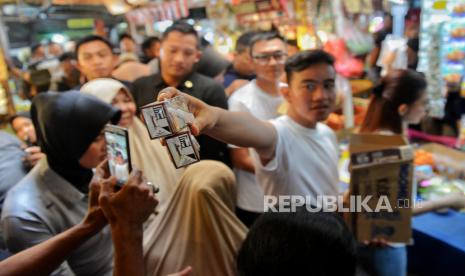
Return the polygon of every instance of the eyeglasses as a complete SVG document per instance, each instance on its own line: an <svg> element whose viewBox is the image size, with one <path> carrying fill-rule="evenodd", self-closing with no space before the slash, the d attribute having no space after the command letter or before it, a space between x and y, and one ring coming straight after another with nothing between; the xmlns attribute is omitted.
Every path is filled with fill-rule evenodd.
<svg viewBox="0 0 465 276"><path fill-rule="evenodd" d="M260 54L251 56L258 62L256 63L258 63L262 65L266 65L270 63L272 57L274 59L276 63L280 64L284 64L286 60L287 54L283 52L273 52L275 53Z"/></svg>

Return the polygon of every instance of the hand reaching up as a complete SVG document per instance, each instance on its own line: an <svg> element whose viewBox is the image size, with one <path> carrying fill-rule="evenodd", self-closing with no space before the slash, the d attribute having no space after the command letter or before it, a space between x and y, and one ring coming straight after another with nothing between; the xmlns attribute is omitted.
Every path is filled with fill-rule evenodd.
<svg viewBox="0 0 465 276"><path fill-rule="evenodd" d="M215 111L215 108L209 105L198 99L187 94L181 92L175 88L169 87L164 89L160 92L158 96L157 101L161 101L173 98L182 95L186 100L188 105L189 111L193 113L195 118L194 123L190 127L192 134L196 136L213 127L216 123L218 116Z"/></svg>

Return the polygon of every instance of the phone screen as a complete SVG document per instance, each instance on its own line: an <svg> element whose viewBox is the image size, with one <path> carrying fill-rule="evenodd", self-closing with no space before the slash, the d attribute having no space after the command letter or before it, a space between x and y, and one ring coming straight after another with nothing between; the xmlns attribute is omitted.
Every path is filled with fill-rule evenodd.
<svg viewBox="0 0 465 276"><path fill-rule="evenodd" d="M104 132L105 136L109 168L111 175L117 179L119 185L122 185L128 181L131 170L128 133L126 129L117 126L111 125L107 125Z"/></svg>

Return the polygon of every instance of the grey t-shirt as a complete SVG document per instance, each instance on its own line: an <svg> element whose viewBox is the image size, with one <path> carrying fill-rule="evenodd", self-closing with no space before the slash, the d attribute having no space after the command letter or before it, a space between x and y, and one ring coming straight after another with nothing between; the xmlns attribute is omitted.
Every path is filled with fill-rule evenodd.
<svg viewBox="0 0 465 276"><path fill-rule="evenodd" d="M15 253L38 244L64 231L81 222L87 213L88 197L59 175L49 168L46 158L43 158L22 180L9 191L5 200L1 221L6 245L10 252ZM66 260L52 275L112 275L113 267L113 250L110 230L108 226L100 232L83 243L78 249L74 250Z"/></svg>
<svg viewBox="0 0 465 276"><path fill-rule="evenodd" d="M25 153L21 148L21 144L19 140L14 136L4 131L0 130L0 215L1 213L4 200L9 189L19 182L27 173L27 172L23 165L22 159ZM5 248L2 232L0 227L0 249Z"/></svg>
<svg viewBox="0 0 465 276"><path fill-rule="evenodd" d="M4 200L9 189L19 182L27 173L27 172L23 165L22 159L25 153L21 148L21 144L19 140L14 136L4 131L0 131L0 213L1 213Z"/></svg>

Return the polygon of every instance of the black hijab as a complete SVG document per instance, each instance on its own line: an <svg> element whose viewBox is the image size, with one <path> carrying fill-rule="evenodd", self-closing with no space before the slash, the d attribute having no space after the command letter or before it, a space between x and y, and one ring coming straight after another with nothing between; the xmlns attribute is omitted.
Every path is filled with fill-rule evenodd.
<svg viewBox="0 0 465 276"><path fill-rule="evenodd" d="M119 110L109 105L92 96L76 91L71 91L64 93L48 92L39 94L34 98L31 109L31 116L36 131L38 143L43 153L47 154L47 160L50 167L52 169L82 192L87 194L89 182L93 175L92 170L80 166L79 160L107 123L111 122L116 124L119 120L121 113Z"/></svg>

